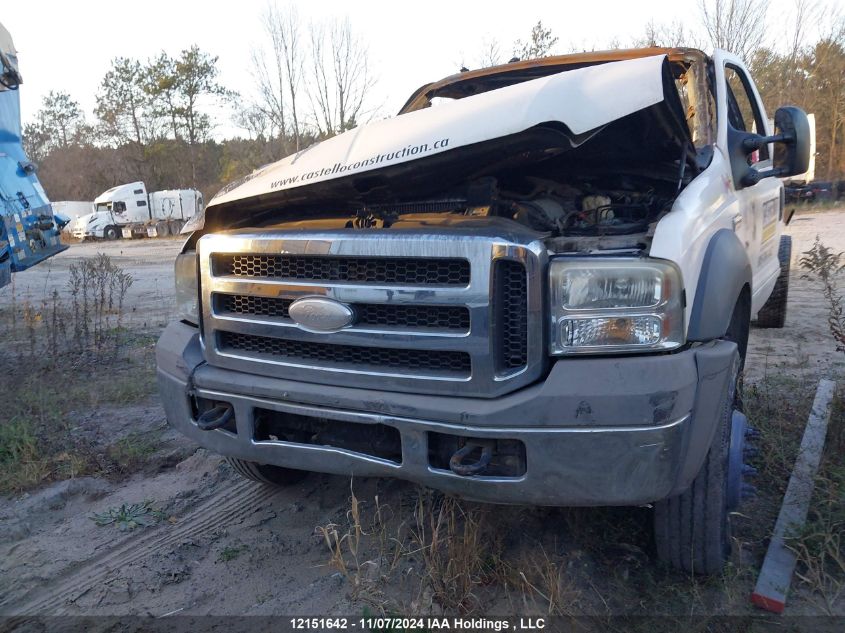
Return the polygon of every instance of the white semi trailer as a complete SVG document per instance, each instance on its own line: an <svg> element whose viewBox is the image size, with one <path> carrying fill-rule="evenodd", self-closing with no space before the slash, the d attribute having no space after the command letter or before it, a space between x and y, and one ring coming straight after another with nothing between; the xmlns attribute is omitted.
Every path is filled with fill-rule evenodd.
<svg viewBox="0 0 845 633"><path fill-rule="evenodd" d="M185 222L202 209L204 204L201 192L192 189L159 191L147 193L144 183L139 181L114 187L95 198L93 212L77 219L72 232L78 239L97 238L113 240L122 236L126 238L166 236L178 234Z"/></svg>
<svg viewBox="0 0 845 633"><path fill-rule="evenodd" d="M59 216L67 221L67 223L62 230L69 233L72 231L80 217L90 215L93 208L93 201L53 201L51 204L53 209L54 217Z"/></svg>

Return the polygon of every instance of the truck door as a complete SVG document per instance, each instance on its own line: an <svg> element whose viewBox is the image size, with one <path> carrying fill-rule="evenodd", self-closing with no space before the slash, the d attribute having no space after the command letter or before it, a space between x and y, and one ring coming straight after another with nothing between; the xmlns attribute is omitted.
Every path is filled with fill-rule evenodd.
<svg viewBox="0 0 845 633"><path fill-rule="evenodd" d="M752 270L752 315L755 315L767 298L779 272L779 264L777 254L781 230L781 196L782 184L778 178L762 178L755 186L743 187L738 183L733 183L736 197L739 204L733 220L735 231L746 247ZM772 133L762 102L750 76L741 60L735 56L718 50L715 56L719 127L718 145L728 151L728 125L737 130L767 135ZM764 145L761 149L750 156L749 161L761 172L772 168L772 146Z"/></svg>

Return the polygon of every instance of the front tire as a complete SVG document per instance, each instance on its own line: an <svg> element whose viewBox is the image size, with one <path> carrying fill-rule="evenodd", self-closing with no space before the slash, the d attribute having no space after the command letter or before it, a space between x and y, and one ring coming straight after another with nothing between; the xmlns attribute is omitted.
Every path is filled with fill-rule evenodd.
<svg viewBox="0 0 845 633"><path fill-rule="evenodd" d="M119 234L117 227L113 226L109 226L104 229L104 235L103 233L105 239L111 241L118 240Z"/></svg>
<svg viewBox="0 0 845 633"><path fill-rule="evenodd" d="M730 553L730 528L728 502L728 459L732 420L736 397L736 388L740 373L740 360L737 354L731 366L729 381L721 402L718 425L710 448L701 469L688 490L677 496L655 503L654 510L654 533L658 559L674 568L689 573L709 575L720 573Z"/></svg>
<svg viewBox="0 0 845 633"><path fill-rule="evenodd" d="M301 481L308 473L305 471L292 469L271 465L261 464L236 458L227 457L226 460L238 474L250 480L269 485L278 486L287 486Z"/></svg>
<svg viewBox="0 0 845 633"><path fill-rule="evenodd" d="M791 259L792 243L791 236L782 236L779 247L778 256L781 270L770 297L757 314L757 325L762 328L781 328L785 326L789 285L789 276Z"/></svg>

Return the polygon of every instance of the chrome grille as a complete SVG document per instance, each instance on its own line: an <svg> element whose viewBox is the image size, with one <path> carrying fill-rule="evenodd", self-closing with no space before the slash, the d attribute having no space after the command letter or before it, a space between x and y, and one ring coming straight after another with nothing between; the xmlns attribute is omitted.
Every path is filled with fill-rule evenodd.
<svg viewBox="0 0 845 633"><path fill-rule="evenodd" d="M475 230L418 231L409 229L372 230L235 232L201 237L198 243L201 277L203 338L207 361L213 365L281 378L372 389L492 397L531 383L541 375L546 357L540 274L545 264L545 249L534 233L510 228L503 237L501 227L481 225ZM350 325L336 332L317 332L302 328L289 317L288 309L295 299L311 296L330 298L351 307L355 317Z"/></svg>
<svg viewBox="0 0 845 633"><path fill-rule="evenodd" d="M462 352L430 350L396 349L376 347L363 347L309 342L227 332L218 332L220 349L241 352L252 352L275 359L280 359L293 363L312 361L328 362L340 366L344 365L375 369L383 367L396 368L409 371L422 371L433 373L453 374L457 376L468 376L470 369L470 359L468 354Z"/></svg>
<svg viewBox="0 0 845 633"><path fill-rule="evenodd" d="M494 335L500 343L498 347L498 359L499 367L506 370L512 370L525 366L528 358L528 338L527 279L525 267L519 262L511 260L500 260L495 263L493 284L494 292Z"/></svg>
<svg viewBox="0 0 845 633"><path fill-rule="evenodd" d="M320 280L380 284L431 285L468 285L470 278L470 263L464 259L435 259L384 257L329 257L274 255L219 254L214 256L214 271L216 275L230 275L242 277L256 277L303 280Z"/></svg>
<svg viewBox="0 0 845 633"><path fill-rule="evenodd" d="M446 306L375 304L353 304L356 325L419 328L439 328L464 332L468 331L470 326L470 314L468 308L456 306ZM274 297L260 297L245 295L224 295L216 294L214 298L216 309L220 314L233 314L263 316L284 319L289 319L289 308L293 300Z"/></svg>

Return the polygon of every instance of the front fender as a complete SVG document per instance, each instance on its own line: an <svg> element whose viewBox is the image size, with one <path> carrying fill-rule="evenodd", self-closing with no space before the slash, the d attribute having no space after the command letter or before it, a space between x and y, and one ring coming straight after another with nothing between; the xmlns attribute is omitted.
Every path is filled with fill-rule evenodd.
<svg viewBox="0 0 845 633"><path fill-rule="evenodd" d="M724 336L729 327L734 308L742 290L745 285L751 286L752 270L746 251L735 233L727 229L720 229L713 236L708 244L702 263L689 323L687 338L691 341L708 341Z"/></svg>

